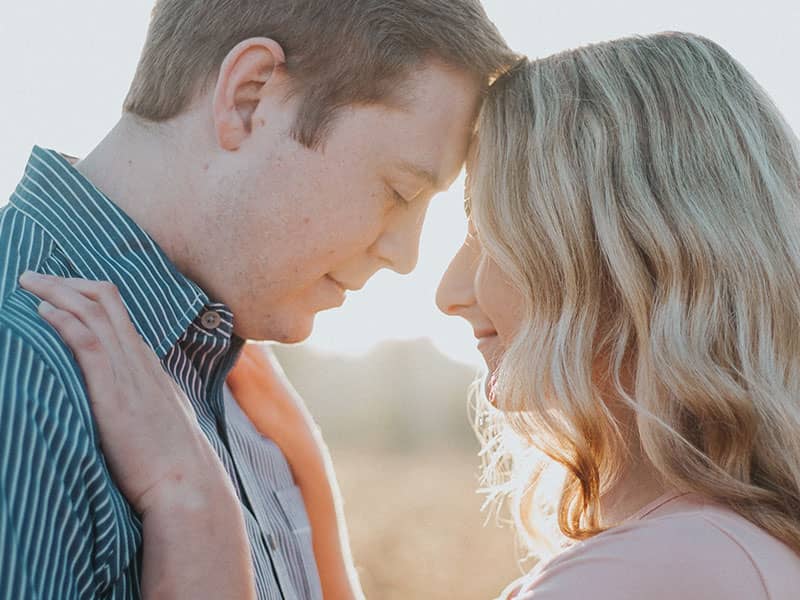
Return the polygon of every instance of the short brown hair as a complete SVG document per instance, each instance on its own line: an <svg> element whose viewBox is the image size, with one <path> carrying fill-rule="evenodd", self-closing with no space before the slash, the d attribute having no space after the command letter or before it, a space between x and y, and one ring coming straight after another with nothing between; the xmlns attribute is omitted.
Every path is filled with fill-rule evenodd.
<svg viewBox="0 0 800 600"><path fill-rule="evenodd" d="M310 148L318 144L337 109L355 103L373 103L385 100L415 65L431 57L475 75L487 83L516 60L478 0L157 0L140 61L123 109L149 121L165 121L181 113L212 80L229 51L241 41L253 37L270 37L282 45L294 92L302 94L302 102L293 133L297 140Z"/></svg>

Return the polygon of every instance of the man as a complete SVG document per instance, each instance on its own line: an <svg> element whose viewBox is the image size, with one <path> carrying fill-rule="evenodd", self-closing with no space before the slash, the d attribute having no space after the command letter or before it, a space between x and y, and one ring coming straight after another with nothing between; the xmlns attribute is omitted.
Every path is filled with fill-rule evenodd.
<svg viewBox="0 0 800 600"><path fill-rule="evenodd" d="M359 289L381 267L407 274L414 268L422 220L432 195L448 187L460 171L485 85L514 58L476 0L158 0L142 55L119 123L84 160L74 165L55 152L35 147L21 182L0 216L0 249L3 259L0 302L0 598L138 598L140 594L142 523L111 480L100 450L80 369L56 333L37 316L37 298L19 287L17 279L24 270L114 283L141 335L191 401L200 424L231 479L243 508L259 598L320 598L321 590L300 498L279 452L255 443L247 422L224 399L223 384L246 339L297 342L309 335L316 312L342 304L346 290Z"/></svg>

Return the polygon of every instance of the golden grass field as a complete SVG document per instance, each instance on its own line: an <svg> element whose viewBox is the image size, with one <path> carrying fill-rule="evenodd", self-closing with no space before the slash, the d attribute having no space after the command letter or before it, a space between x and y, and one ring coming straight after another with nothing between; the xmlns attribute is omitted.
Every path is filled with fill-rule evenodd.
<svg viewBox="0 0 800 600"><path fill-rule="evenodd" d="M386 341L364 357L348 357L322 353L301 345L274 348L285 370L313 413L329 446L343 496L353 553L367 600L487 600L496 598L506 585L522 573L511 526L498 527L493 516L485 526L486 514L480 511L484 496L475 493L478 486L478 444L468 421L468 389L476 377L476 368L456 363L439 353L429 340Z"/></svg>
<svg viewBox="0 0 800 600"><path fill-rule="evenodd" d="M522 573L510 525L499 527L493 519L484 527L485 514L480 512L483 496L476 494L478 458L467 452L447 450L413 454L394 454L387 452L338 451L334 449L333 458L344 501L352 548L363 589L368 600L483 600L495 598L507 583Z"/></svg>

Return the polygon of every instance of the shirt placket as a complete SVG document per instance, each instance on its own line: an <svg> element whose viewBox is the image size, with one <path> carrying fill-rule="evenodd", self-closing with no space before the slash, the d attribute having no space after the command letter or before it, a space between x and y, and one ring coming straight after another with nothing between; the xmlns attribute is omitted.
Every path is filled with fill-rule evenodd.
<svg viewBox="0 0 800 600"><path fill-rule="evenodd" d="M286 560L283 555L286 549L281 547L281 536L278 530L279 525L273 522L266 510L264 503L256 484L256 477L263 476L254 472L248 458L248 450L244 445L245 432L238 432L241 434L229 436L231 453L242 475L241 484L249 499L254 500L250 503L270 555L284 595L288 599L300 599L301 597L287 567ZM226 427L231 428L237 427L236 421L226 419Z"/></svg>
<svg viewBox="0 0 800 600"><path fill-rule="evenodd" d="M207 347L196 354L194 362L200 366L204 398L197 398L196 402L205 404L205 409L213 413L217 426L215 432L211 432L218 452L228 454L222 461L238 492L244 511L248 509L258 525L261 540L250 537L250 543L262 545L258 554L264 554L268 563L267 568L272 570L280 597L284 600L299 600L284 563L278 556L276 536L266 533L263 526L263 511L249 482L253 475L239 449L228 434L222 393L225 377L236 358L230 350L233 322L225 318L229 313L223 305L207 305L195 321L197 342ZM219 357L209 362L204 360L203 355Z"/></svg>

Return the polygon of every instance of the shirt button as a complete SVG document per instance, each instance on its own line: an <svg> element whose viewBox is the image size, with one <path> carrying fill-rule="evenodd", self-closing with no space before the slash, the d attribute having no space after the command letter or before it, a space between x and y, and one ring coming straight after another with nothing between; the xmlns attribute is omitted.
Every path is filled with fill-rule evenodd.
<svg viewBox="0 0 800 600"><path fill-rule="evenodd" d="M201 322L204 328L211 330L216 329L220 324L222 319L218 312L209 310L204 313L201 318Z"/></svg>
<svg viewBox="0 0 800 600"><path fill-rule="evenodd" d="M273 552L277 552L278 546L277 540L276 539L274 535L270 533L267 536L268 543L270 548Z"/></svg>

